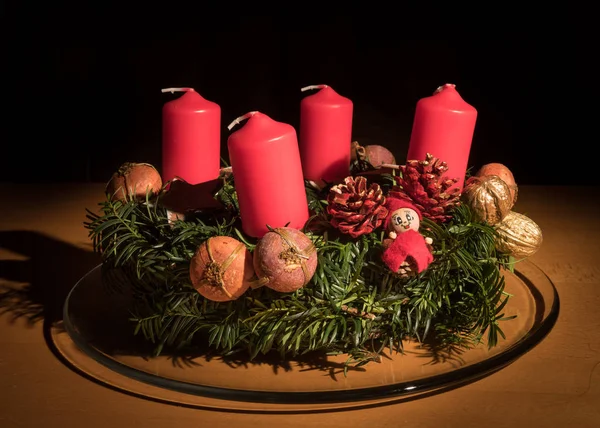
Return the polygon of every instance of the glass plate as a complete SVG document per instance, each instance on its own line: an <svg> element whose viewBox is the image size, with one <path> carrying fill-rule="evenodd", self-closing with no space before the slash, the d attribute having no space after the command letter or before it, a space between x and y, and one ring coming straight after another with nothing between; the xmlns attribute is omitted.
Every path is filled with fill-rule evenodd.
<svg viewBox="0 0 600 428"><path fill-rule="evenodd" d="M507 337L491 350L483 344L470 350L458 349L453 352L440 353L414 343L405 343L405 354L385 355L381 362L349 370L346 377L343 372L345 356L331 357L318 352L289 362L267 356L256 360L209 358L200 349L196 355L167 355L151 358L148 344L132 334L132 328L128 321L127 302L123 295L112 294L102 285L101 268L97 266L82 278L71 291L65 303L63 322L53 327L51 334L53 345L65 362L85 376L110 387L145 398L186 406L260 412L296 412L354 408L415 399L462 386L502 369L538 344L552 329L559 314L559 299L555 288L543 271L529 261L522 261L516 265L515 273L506 273L506 292L513 295L505 309L505 315L518 315L515 319L500 324Z"/></svg>

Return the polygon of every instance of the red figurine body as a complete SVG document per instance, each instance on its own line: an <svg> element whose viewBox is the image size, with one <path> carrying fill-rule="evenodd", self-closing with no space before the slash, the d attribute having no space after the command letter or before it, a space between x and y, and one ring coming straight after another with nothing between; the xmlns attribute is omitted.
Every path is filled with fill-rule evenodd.
<svg viewBox="0 0 600 428"><path fill-rule="evenodd" d="M431 238L426 238L418 232L421 218L420 212L413 204L408 201L396 198L387 198L386 205L389 213L385 225L389 231L389 239L384 240L385 249L381 258L388 268L394 272L406 276L423 272L433 260L430 246L432 242Z"/></svg>

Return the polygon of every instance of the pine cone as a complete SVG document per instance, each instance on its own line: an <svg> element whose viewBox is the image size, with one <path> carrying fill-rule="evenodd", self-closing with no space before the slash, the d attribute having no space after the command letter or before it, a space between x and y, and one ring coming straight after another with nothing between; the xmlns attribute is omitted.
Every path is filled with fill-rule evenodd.
<svg viewBox="0 0 600 428"><path fill-rule="evenodd" d="M406 199L410 201L420 210L422 215L437 223L442 223L452 218L449 211L460 204L460 189L456 187L450 189L459 179L448 179L444 175L448 169L448 165L428 153L423 161L410 160L400 167L401 175L396 178L396 184L390 191L388 196Z"/></svg>
<svg viewBox="0 0 600 428"><path fill-rule="evenodd" d="M382 190L378 184L372 183L367 189L367 178L360 176L355 178L350 176L344 179L344 184L334 185L330 190L328 197L328 202L327 211L332 217L331 224L342 232L350 235L355 238L361 235L370 233L382 224L388 214L388 210L384 207L385 199Z"/></svg>

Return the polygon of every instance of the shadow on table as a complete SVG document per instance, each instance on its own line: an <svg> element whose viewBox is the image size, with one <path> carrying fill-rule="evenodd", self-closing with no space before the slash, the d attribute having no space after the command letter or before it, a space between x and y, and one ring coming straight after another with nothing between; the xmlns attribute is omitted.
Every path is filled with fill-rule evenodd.
<svg viewBox="0 0 600 428"><path fill-rule="evenodd" d="M8 315L11 322L24 319L31 325L43 320L49 326L62 319L63 306L69 292L78 280L87 272L100 263L100 256L91 250L87 251L45 235L30 231L0 231L0 247L23 256L26 260L0 260L0 281L5 280L9 283L0 282L0 315Z"/></svg>
<svg viewBox="0 0 600 428"><path fill-rule="evenodd" d="M139 357L139 364L162 365L166 364L182 370L205 365L211 363L224 364L232 368L248 368L252 366L267 366L276 374L280 372L317 370L326 374L335 380L346 371L365 371L364 367L346 367L343 362L332 361L325 352L313 352L294 357L293 362L274 351L266 354L259 354L253 358L244 350L225 356L208 347L208 333L197 332L192 343L182 349L167 346L161 347L160 355L156 355L157 344L145 339L143 333L135 334L131 319L131 311L135 304L129 288L125 286L117 289L106 284L116 280L123 285L125 279L113 269L104 270L99 266L83 277L70 296L64 322L54 326L70 332L74 341L90 355L94 355L101 360L112 359L119 360L123 357Z"/></svg>
<svg viewBox="0 0 600 428"><path fill-rule="evenodd" d="M79 288L86 287L85 292L73 293L71 304L76 309L73 315L86 314L77 320L78 333L86 336L89 341L81 341L80 345L89 346L88 355L95 353L107 355L117 360L122 356L137 356L149 363L153 358L152 347L139 336L134 336L128 320L127 302L107 291L99 277L100 269L93 269L100 264L100 256L92 251L88 251L39 233L28 231L0 232L0 247L20 255L25 260L0 260L0 315L8 315L10 323L24 319L31 325L43 321L44 338L51 350L64 364L90 380L105 386L110 386L96 379L90 374L79 370L62 356L52 338L52 329L64 332L63 310L67 297L76 283L81 280ZM197 365L210 364L211 360L217 360L233 368L246 368L253 365L268 365L275 374L292 370L307 371L317 370L337 381L343 376L344 364L332 361L324 353L314 352L294 359L294 366L273 353L251 359L242 354L225 357L212 354L198 345L192 350L166 352L162 355L171 364L181 369L191 368ZM398 397L398 400L357 406L365 408L400 402L411 401L418 397ZM445 354L436 354L433 350L427 356L437 363L456 357ZM449 385L445 388L418 395L422 397L453 389L457 385ZM351 367L350 371L364 371L365 367ZM301 413L319 413L318 409L298 412ZM259 411L239 411L243 413L263 413ZM323 412L337 411L331 408ZM115 387L119 391L128 393ZM270 411L264 413L278 413Z"/></svg>
<svg viewBox="0 0 600 428"><path fill-rule="evenodd" d="M126 284L126 276L118 270L96 267L80 281L69 298L69 305L65 320L64 327L70 330L72 338L91 355L102 361L112 360L119 361L123 358L138 357L137 364L152 367L147 370L152 371L159 367L172 366L181 370L203 366L227 366L233 369L246 369L259 366L267 367L276 375L284 372L299 371L318 371L336 381L344 377L345 372L365 372L366 368L351 361L346 365L345 358L331 358L324 350L283 357L276 351L251 357L245 349L225 356L208 346L210 331L200 331L195 334L193 342L183 349L171 348L166 345L158 348L157 344L145 339L143 333L135 334L131 319L131 309L135 306L130 287L124 286L117 288L107 285L113 283ZM458 366L463 364L458 347L449 348L427 339L417 351L407 351L417 358L423 359L423 364L436 364L453 363ZM374 362L392 358L387 352L380 354L366 350L363 356ZM160 349L160 356L156 355L156 349Z"/></svg>

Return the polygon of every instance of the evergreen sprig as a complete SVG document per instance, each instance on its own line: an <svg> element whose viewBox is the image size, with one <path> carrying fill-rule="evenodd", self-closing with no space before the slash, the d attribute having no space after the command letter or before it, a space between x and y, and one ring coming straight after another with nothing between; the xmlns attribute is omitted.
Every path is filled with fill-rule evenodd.
<svg viewBox="0 0 600 428"><path fill-rule="evenodd" d="M279 293L266 287L248 290L244 296L232 302L219 303L204 299L192 286L189 277L189 263L200 244L212 236L229 236L244 242L251 252L257 241L245 235L240 226L233 177L228 177L215 197L224 205L222 210L194 213L183 220L172 221L166 208L161 206L160 198L148 195L145 200L112 201L109 194L100 205L100 213L88 212L88 220L85 224L96 251L102 255L105 283L111 290L128 291L132 294L131 318L133 331L153 344L156 356L168 349L180 349L204 343L224 356L244 352L252 358L274 351L287 358L314 351L349 355L345 366L359 366L378 359L383 352L402 352L404 340L416 340L440 347L453 346L469 347L486 339L488 346L495 346L503 334L500 324L508 297L504 292L504 279L501 270L510 260L495 250L496 233L491 226L473 221L469 208L463 204L454 209L452 222L440 225L423 218L421 232L433 239L434 262L422 273L407 280L395 275L381 263L383 232L379 231L354 239L341 234L328 223L326 211L326 189L319 190L307 182L306 192L312 216L304 231L314 242L318 256L317 270L309 284L293 293Z"/></svg>

